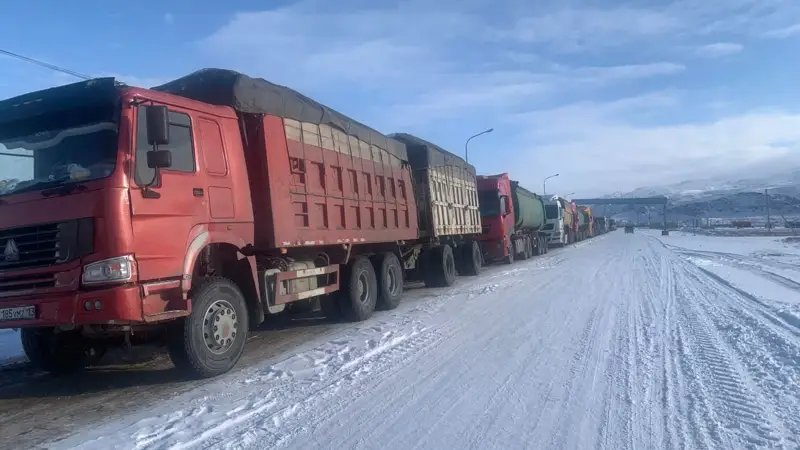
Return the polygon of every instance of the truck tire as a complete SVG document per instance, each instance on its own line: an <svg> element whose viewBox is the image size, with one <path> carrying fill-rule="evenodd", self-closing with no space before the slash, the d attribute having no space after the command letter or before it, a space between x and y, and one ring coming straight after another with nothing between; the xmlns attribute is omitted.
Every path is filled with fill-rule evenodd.
<svg viewBox="0 0 800 450"><path fill-rule="evenodd" d="M341 279L342 286L335 296L343 318L349 321L362 321L368 319L373 313L377 304L378 292L378 286L375 271L369 259L364 256L358 256L346 268Z"/></svg>
<svg viewBox="0 0 800 450"><path fill-rule="evenodd" d="M482 267L482 254L480 246L477 241L470 241L461 247L462 255L462 265L461 274L469 276L476 276L480 274Z"/></svg>
<svg viewBox="0 0 800 450"><path fill-rule="evenodd" d="M248 310L244 296L236 284L227 278L219 277L208 277L193 289L189 296L192 300L192 314L170 325L167 336L167 349L176 368L196 378L207 378L217 376L227 372L235 366L243 353L249 326Z"/></svg>
<svg viewBox="0 0 800 450"><path fill-rule="evenodd" d="M546 254L549 252L549 238L547 237L542 237L541 240L543 253Z"/></svg>
<svg viewBox="0 0 800 450"><path fill-rule="evenodd" d="M76 332L68 332L54 333L53 328L22 328L20 335L22 347L26 356L35 368L57 375L72 373L83 369L88 365L92 351L91 347L86 345L88 341Z"/></svg>
<svg viewBox="0 0 800 450"><path fill-rule="evenodd" d="M456 277L455 260L451 245L444 244L433 248L429 250L429 256L427 259L427 266L424 271L425 283L427 287L448 287L453 285Z"/></svg>
<svg viewBox="0 0 800 450"><path fill-rule="evenodd" d="M514 263L515 258L514 257L514 248L513 244L510 239L509 243L508 254L508 255L504 257L503 261L504 263L509 265Z"/></svg>
<svg viewBox="0 0 800 450"><path fill-rule="evenodd" d="M530 236L525 236L525 251L522 252L522 259L529 259L534 256L533 255L533 243L531 240Z"/></svg>
<svg viewBox="0 0 800 450"><path fill-rule="evenodd" d="M377 300L376 308L380 310L391 310L397 308L400 304L403 293L403 269L398 258L394 253L389 252L375 257L373 266L377 268L378 277L377 280L379 294Z"/></svg>

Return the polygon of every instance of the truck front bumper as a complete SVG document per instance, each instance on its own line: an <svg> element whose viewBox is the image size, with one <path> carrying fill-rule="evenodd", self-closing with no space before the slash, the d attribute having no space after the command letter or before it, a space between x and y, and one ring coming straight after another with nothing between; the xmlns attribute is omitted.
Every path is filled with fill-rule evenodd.
<svg viewBox="0 0 800 450"><path fill-rule="evenodd" d="M29 296L0 299L0 309L26 307L35 306L35 319L11 320L0 321L0 328L14 328L81 325L120 324L143 323L143 304L140 292L140 287L136 285L124 285L102 289L69 293L62 293L37 296Z"/></svg>

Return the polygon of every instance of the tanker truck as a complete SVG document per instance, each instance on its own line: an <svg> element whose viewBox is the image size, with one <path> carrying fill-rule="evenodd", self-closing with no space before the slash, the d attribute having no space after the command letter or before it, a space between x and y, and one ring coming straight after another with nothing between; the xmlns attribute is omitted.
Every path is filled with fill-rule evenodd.
<svg viewBox="0 0 800 450"><path fill-rule="evenodd" d="M507 173L496 175L478 176L477 180L482 229L482 233L479 238L484 259L486 262L502 260L509 265L516 259L524 259L546 252L545 235L543 228L545 220L544 204L541 197L520 187L516 181L512 181Z"/></svg>
<svg viewBox="0 0 800 450"><path fill-rule="evenodd" d="M515 221L514 228L514 241L515 257L526 259L532 256L547 253L548 249L547 242L548 234L543 230L545 223L545 205L543 199L538 195L520 186L519 182L511 180L511 189Z"/></svg>

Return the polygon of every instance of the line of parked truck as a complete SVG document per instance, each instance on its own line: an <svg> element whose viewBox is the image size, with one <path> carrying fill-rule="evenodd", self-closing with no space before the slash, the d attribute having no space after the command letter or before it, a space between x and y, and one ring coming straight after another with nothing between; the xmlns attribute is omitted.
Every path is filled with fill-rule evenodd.
<svg viewBox="0 0 800 450"><path fill-rule="evenodd" d="M461 158L425 140L405 133L384 135L286 87L227 70L205 69L149 90L126 86L111 78L96 79L27 94L0 103L0 209L0 328L20 328L23 348L31 363L53 373L80 369L113 344L135 344L163 336L175 366L202 378L228 372L241 357L248 331L269 316L316 303L331 320L367 320L375 309L393 309L399 305L405 281L418 280L433 288L453 285L457 275L476 276L490 261L513 263L615 228L613 220L594 217L590 209L558 196L543 199L504 174L481 176Z"/></svg>

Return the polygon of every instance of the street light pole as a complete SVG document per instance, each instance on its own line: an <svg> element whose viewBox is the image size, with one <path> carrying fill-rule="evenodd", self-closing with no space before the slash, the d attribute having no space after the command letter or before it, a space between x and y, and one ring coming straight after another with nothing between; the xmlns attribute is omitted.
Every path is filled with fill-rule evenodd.
<svg viewBox="0 0 800 450"><path fill-rule="evenodd" d="M493 128L488 128L490 129L485 130L470 137L469 137L465 143L465 161L468 162L468 145L471 140L476 137L480 136L484 134L491 133L493 130Z"/></svg>
<svg viewBox="0 0 800 450"><path fill-rule="evenodd" d="M560 176L559 175L559 173L554 174L543 179L543 195L547 194L546 193L546 181L551 178Z"/></svg>

